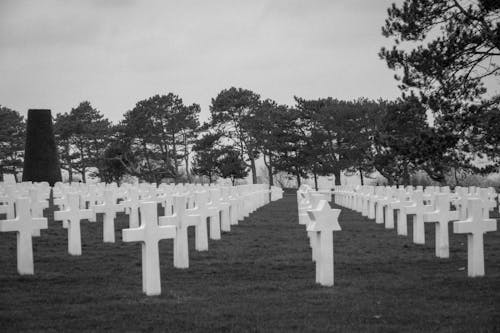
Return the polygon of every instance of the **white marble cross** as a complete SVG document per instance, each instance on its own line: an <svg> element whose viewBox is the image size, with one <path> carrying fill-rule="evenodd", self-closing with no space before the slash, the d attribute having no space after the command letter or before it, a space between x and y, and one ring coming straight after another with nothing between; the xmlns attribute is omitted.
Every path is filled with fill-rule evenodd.
<svg viewBox="0 0 500 333"><path fill-rule="evenodd" d="M125 207L121 204L117 204L115 199L113 190L104 190L104 199L102 204L98 204L93 207L95 212L104 214L103 219L103 241L106 242L115 243L115 238L114 221L117 212L123 212Z"/></svg>
<svg viewBox="0 0 500 333"><path fill-rule="evenodd" d="M461 220L465 220L467 217L467 205L469 196L467 190L467 188L456 188L455 191L455 197L456 195L454 202L456 208L459 212L459 215Z"/></svg>
<svg viewBox="0 0 500 333"><path fill-rule="evenodd" d="M307 228L308 232L316 232L318 247L316 265L316 281L322 285L327 286L334 286L334 276L333 231L337 231L341 230L338 220L340 209L331 209L331 208L326 200L321 200L315 209L307 210L312 222Z"/></svg>
<svg viewBox="0 0 500 333"><path fill-rule="evenodd" d="M206 191L196 191L195 194L195 207L191 209L186 209L186 216L194 217L193 222L195 229L195 249L198 251L208 251L208 238L207 219L208 213L206 210ZM197 218L199 221L195 222Z"/></svg>
<svg viewBox="0 0 500 333"><path fill-rule="evenodd" d="M97 221L97 217L95 211L94 211L94 207L96 204L97 190L97 186L93 184L89 185L84 193L81 193L81 199L83 202L81 207L86 208L88 202L88 208L92 210L94 212L93 216L89 219L88 218L89 222L95 222Z"/></svg>
<svg viewBox="0 0 500 333"><path fill-rule="evenodd" d="M375 222L378 224L383 224L384 222L384 211L386 206L387 206L391 199L391 189L389 188L384 188L379 191L379 194L375 200L376 207L375 208Z"/></svg>
<svg viewBox="0 0 500 333"><path fill-rule="evenodd" d="M20 275L30 275L34 274L33 253L32 240L33 230L47 228L47 218L32 217L30 211L30 198L18 198L16 201L16 210L17 216L15 219L5 220L0 220L0 232L8 232L15 231L17 234L17 268Z"/></svg>
<svg viewBox="0 0 500 333"><path fill-rule="evenodd" d="M468 217L466 220L454 222L453 227L454 233L466 233L468 241L468 276L473 277L484 276L485 272L484 265L484 242L483 235L487 232L492 232L497 230L497 223L495 219L485 218L483 210L484 208L484 203L478 198L468 198Z"/></svg>
<svg viewBox="0 0 500 333"><path fill-rule="evenodd" d="M2 213L6 214L6 218L9 219L14 219L15 217L15 203L16 197L15 190L14 186L6 186L5 189L5 193L0 198L1 203L2 201Z"/></svg>
<svg viewBox="0 0 500 333"><path fill-rule="evenodd" d="M319 257L320 245L319 241L320 241L317 231L309 231L309 228L313 221L310 216L309 210L313 210L317 208L320 202L323 200L328 202L326 195L315 192L308 192L309 201L308 199L309 205L306 209L302 210L305 214L304 221L305 219L306 229L308 234L312 255L312 261L318 262Z"/></svg>
<svg viewBox="0 0 500 333"><path fill-rule="evenodd" d="M398 199L404 197L405 193L403 189L392 189L388 199L387 203L384 208L384 214L385 216L384 225L386 229L394 229L394 217L395 205L396 205L401 201Z"/></svg>
<svg viewBox="0 0 500 333"><path fill-rule="evenodd" d="M31 205L31 212L33 217L43 217L43 210L49 207L49 205L48 201L41 198L40 190L36 188L33 188L29 190L30 201Z"/></svg>
<svg viewBox="0 0 500 333"><path fill-rule="evenodd" d="M297 192L298 208L298 220L299 224L307 225L309 221L309 218L307 212L308 209L311 209L311 201L310 203L311 195L312 191L299 191Z"/></svg>
<svg viewBox="0 0 500 333"><path fill-rule="evenodd" d="M217 240L221 240L221 227L220 216L221 208L219 207L220 203L219 189L208 189L206 196L210 198L210 200L207 204L207 214L209 218L210 232L210 239Z"/></svg>
<svg viewBox="0 0 500 333"><path fill-rule="evenodd" d="M398 235L404 236L408 236L408 227L406 223L406 215L404 211L405 207L412 206L414 201L408 200L408 194L404 190L399 192L397 200L389 204L389 210L392 210L392 213L396 212L396 219L397 231Z"/></svg>
<svg viewBox="0 0 500 333"><path fill-rule="evenodd" d="M174 267L179 268L189 268L188 226L195 226L200 223L200 217L196 215L186 215L186 209L187 199L185 195L173 195L174 207L174 212L172 216L164 216L159 218L159 225L166 225L175 226L177 231L174 241Z"/></svg>
<svg viewBox="0 0 500 333"><path fill-rule="evenodd" d="M231 213L231 225L237 225L239 220L242 220L244 217L243 207L242 206L243 200L239 195L237 189L234 187L230 187L229 201L231 205L230 211Z"/></svg>
<svg viewBox="0 0 500 333"><path fill-rule="evenodd" d="M449 239L448 224L450 221L458 219L459 211L450 211L450 205L451 199L449 193L435 193L434 198L434 204L435 210L433 211L424 213L424 223L435 223L435 252L437 257L442 258L449 258Z"/></svg>
<svg viewBox="0 0 500 333"><path fill-rule="evenodd" d="M132 187L128 189L127 195L127 199L120 203L125 207L126 212L129 216L129 228L135 228L139 227L139 208L140 202L138 188Z"/></svg>
<svg viewBox="0 0 500 333"><path fill-rule="evenodd" d="M171 239L176 237L176 228L173 226L161 226L158 224L157 209L157 202L142 202L140 207L142 222L140 228L123 229L122 234L123 242L142 242L142 282L143 290L148 296L161 295L161 286L158 242L163 239Z"/></svg>
<svg viewBox="0 0 500 333"><path fill-rule="evenodd" d="M48 201L41 198L41 196L40 189L36 188L31 188L30 190L29 188L30 205L31 213L32 217L38 217L42 218L43 216L43 211L44 209L49 207L49 203ZM40 236L40 229L35 229L34 232L33 236Z"/></svg>
<svg viewBox="0 0 500 333"><path fill-rule="evenodd" d="M401 190L398 194L398 198L393 202L389 203L389 214L396 212L396 216L397 234L405 236L407 235L407 218L404 212L405 207L413 205L413 201L407 199L408 195L405 190Z"/></svg>
<svg viewBox="0 0 500 333"><path fill-rule="evenodd" d="M432 206L424 204L424 197L423 192L418 190L413 192L412 199L413 204L410 206L404 207L403 212L401 219L400 224L398 224L398 234L399 232L399 227L403 228L406 232L404 235L407 235L407 224L406 220L408 215L413 215L412 223L413 225L413 242L416 244L425 244L425 235L424 214L432 210Z"/></svg>
<svg viewBox="0 0 500 333"><path fill-rule="evenodd" d="M65 210L57 211L54 212L54 221L66 221L68 232L68 253L77 256L82 254L81 243L81 236L80 223L84 218L89 220L93 218L94 214L93 210L87 209L80 209L80 195L77 193L67 193L67 203Z"/></svg>
<svg viewBox="0 0 500 333"><path fill-rule="evenodd" d="M228 199L227 198L224 194L222 189L218 189L218 191L212 193L212 201L219 200L218 206L219 206L221 213L220 212L221 227L221 231L225 232L229 232L231 229L230 210L230 206L231 206Z"/></svg>

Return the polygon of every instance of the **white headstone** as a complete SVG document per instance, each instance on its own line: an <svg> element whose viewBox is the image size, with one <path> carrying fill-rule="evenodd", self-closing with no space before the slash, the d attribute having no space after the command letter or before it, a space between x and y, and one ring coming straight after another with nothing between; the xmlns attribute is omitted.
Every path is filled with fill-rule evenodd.
<svg viewBox="0 0 500 333"><path fill-rule="evenodd" d="M468 241L468 276L473 277L484 276L485 272L484 265L484 242L483 235L487 232L492 232L497 230L497 223L495 219L491 219L483 217L483 204L479 198L470 198L468 201L468 217L466 220L454 222L453 226L454 230L454 233L466 233Z"/></svg>
<svg viewBox="0 0 500 333"><path fill-rule="evenodd" d="M97 213L103 213L103 241L106 242L115 243L115 238L114 221L117 212L121 212L125 210L122 204L117 204L114 195L113 190L104 190L104 200L103 204L99 204L94 206L94 211Z"/></svg>
<svg viewBox="0 0 500 333"><path fill-rule="evenodd" d="M14 174L5 174L4 172L3 177L3 182L6 184L16 184L16 182Z"/></svg>
<svg viewBox="0 0 500 333"><path fill-rule="evenodd" d="M40 190L37 188L30 188L29 191L30 203L31 215L34 217L43 217L43 211L44 209L49 207L49 203L48 201L41 198ZM35 229L34 232L33 236L37 236L36 237L40 236L40 229Z"/></svg>
<svg viewBox="0 0 500 333"><path fill-rule="evenodd" d="M194 224L195 228L195 249L198 251L208 251L208 238L207 219L208 213L206 209L206 191L195 191L195 207L191 209L186 210L186 215L191 217L198 218L199 222Z"/></svg>
<svg viewBox="0 0 500 333"><path fill-rule="evenodd" d="M16 201L16 207L17 217L14 219L0 221L0 232L8 232L15 231L17 234L17 267L19 274L23 275L34 274L33 255L32 240L33 230L38 229L47 229L47 218L35 218L31 216L30 209L30 202L29 198L18 198Z"/></svg>
<svg viewBox="0 0 500 333"><path fill-rule="evenodd" d="M130 187L127 194L127 199L122 202L122 204L125 208L126 212L129 216L129 228L135 228L139 227L139 207L140 203L138 190L134 187Z"/></svg>
<svg viewBox="0 0 500 333"><path fill-rule="evenodd" d="M450 193L435 193L434 198L434 202L435 210L433 211L424 213L424 222L429 223L435 223L435 251L437 257L442 258L449 258L449 239L448 224L450 221L458 219L458 211L451 212L450 207Z"/></svg>
<svg viewBox="0 0 500 333"><path fill-rule="evenodd" d="M413 204L410 206L404 207L404 215L413 215L413 242L416 244L425 244L425 235L424 214L432 210L432 206L424 204L423 192L418 190L413 192L412 198ZM406 221L406 217L402 216L401 227L405 229L407 228Z"/></svg>
<svg viewBox="0 0 500 333"><path fill-rule="evenodd" d="M327 286L334 286L334 270L333 237L333 231L337 231L341 230L338 220L340 209L331 209L327 201L325 200L321 200L316 208L308 211L312 222L308 227L308 231L317 233L319 250L317 253L318 256L316 262L316 281L322 285Z"/></svg>
<svg viewBox="0 0 500 333"><path fill-rule="evenodd" d="M231 206L227 197L223 189L219 189L219 206L221 210L221 231L225 232L229 232L231 229L231 225L230 208Z"/></svg>
<svg viewBox="0 0 500 333"><path fill-rule="evenodd" d="M174 241L174 267L179 268L189 268L188 226L197 226L200 222L200 215L187 215L186 212L187 198L183 195L173 195L174 205L174 214L171 216L164 216L159 218L159 225L166 225L175 226L177 231Z"/></svg>
<svg viewBox="0 0 500 333"><path fill-rule="evenodd" d="M54 221L67 221L68 237L68 253L77 256L82 254L81 243L81 237L80 222L84 219L91 219L95 213L89 209L80 209L80 195L77 193L68 193L66 209L61 211L54 211Z"/></svg>
<svg viewBox="0 0 500 333"><path fill-rule="evenodd" d="M143 290L148 296L161 295L161 286L160 271L158 242L162 239L171 239L176 237L176 228L172 226L159 226L157 214L157 202L145 202L140 204L142 223L140 228L124 229L122 236L124 242L142 242L142 272Z"/></svg>
<svg viewBox="0 0 500 333"><path fill-rule="evenodd" d="M207 214L209 218L210 231L209 236L210 234L210 239L217 240L221 240L221 233L220 210L221 212L220 203L220 195L218 189L209 189L206 196L209 196L210 200L207 205Z"/></svg>

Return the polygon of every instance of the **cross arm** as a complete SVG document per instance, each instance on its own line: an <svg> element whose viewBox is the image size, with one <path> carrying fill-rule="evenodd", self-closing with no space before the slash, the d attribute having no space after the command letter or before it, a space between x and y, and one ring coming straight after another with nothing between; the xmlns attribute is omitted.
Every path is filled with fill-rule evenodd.
<svg viewBox="0 0 500 333"><path fill-rule="evenodd" d="M19 229L19 225L20 221L18 219L14 219L12 220L0 220L0 232L5 232L18 231Z"/></svg>
<svg viewBox="0 0 500 333"><path fill-rule="evenodd" d="M122 238L124 242L137 242L139 241L144 242L145 238L145 231L144 227L142 227L138 228L126 229L122 230Z"/></svg>

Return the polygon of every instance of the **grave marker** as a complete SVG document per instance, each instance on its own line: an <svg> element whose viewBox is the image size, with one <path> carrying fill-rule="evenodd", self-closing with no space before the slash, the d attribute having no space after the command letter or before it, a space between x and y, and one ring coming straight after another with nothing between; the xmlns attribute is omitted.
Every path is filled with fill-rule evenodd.
<svg viewBox="0 0 500 333"><path fill-rule="evenodd" d="M450 207L450 194L446 193L435 193L434 198L434 202L435 210L433 211L424 213L424 222L429 223L435 223L435 251L437 257L442 258L449 258L449 241L448 222L454 219L458 219L458 211L451 212Z"/></svg>
<svg viewBox="0 0 500 333"><path fill-rule="evenodd" d="M17 216L15 219L5 220L0 220L0 232L8 232L15 231L17 234L17 268L20 275L30 275L34 274L32 239L33 231L37 229L47 229L47 218L35 218L31 216L30 209L30 198L22 198L16 199L16 208Z"/></svg>
<svg viewBox="0 0 500 333"><path fill-rule="evenodd" d="M104 190L104 199L102 204L96 204L94 207L94 211L97 213L103 213L103 241L106 242L115 243L115 238L114 221L117 212L121 212L124 210L124 206L121 204L117 204L114 195L113 190Z"/></svg>
<svg viewBox="0 0 500 333"><path fill-rule="evenodd" d="M127 214L129 215L129 228L139 228L139 207L140 203L138 190L134 187L130 187L127 194L127 199L122 202Z"/></svg>
<svg viewBox="0 0 500 333"><path fill-rule="evenodd" d="M143 202L140 206L142 221L142 225L138 228L123 229L122 234L123 242L142 242L142 280L143 290L148 296L161 295L161 290L160 268L159 257L159 249L158 244L161 239L171 239L176 237L176 228L173 226L159 226L157 214L157 202Z"/></svg>
<svg viewBox="0 0 500 333"><path fill-rule="evenodd" d="M466 220L454 222L453 227L454 233L467 233L468 259L468 276L473 277L484 276L485 272L484 265L484 240L483 235L487 232L492 232L497 230L497 223L495 219L491 219L483 217L483 207L484 205L479 198L470 198L468 201L468 212L469 216Z"/></svg>
<svg viewBox="0 0 500 333"><path fill-rule="evenodd" d="M82 254L81 243L81 235L80 222L84 219L91 219L95 213L89 209L80 209L80 195L77 193L67 193L67 205L65 210L57 211L54 212L54 220L66 222L68 233L68 254L78 256Z"/></svg>
<svg viewBox="0 0 500 333"><path fill-rule="evenodd" d="M413 192L412 199L413 204L409 206L404 207L404 213L401 220L400 224L398 224L398 232L400 226L406 231L404 235L407 235L407 225L406 221L407 215L413 215L412 221L413 223L413 242L416 244L425 244L425 235L424 214L432 210L432 206L424 204L424 196L422 191L417 190Z"/></svg>
<svg viewBox="0 0 500 333"><path fill-rule="evenodd" d="M326 200L321 200L315 209L308 210L308 213L312 222L308 227L308 232L316 232L318 247L316 265L316 281L322 285L327 286L334 286L334 262L333 231L337 231L341 230L338 220L340 209L331 209L331 208Z"/></svg>

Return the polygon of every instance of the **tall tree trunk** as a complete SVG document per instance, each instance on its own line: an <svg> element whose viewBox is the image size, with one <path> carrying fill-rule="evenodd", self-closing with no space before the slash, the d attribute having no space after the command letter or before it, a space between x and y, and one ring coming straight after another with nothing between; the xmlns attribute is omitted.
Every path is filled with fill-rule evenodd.
<svg viewBox="0 0 500 333"><path fill-rule="evenodd" d="M269 186L269 202L271 202L272 198L272 194L271 189L274 184L273 175L273 171L272 158L271 154L266 154L266 152L264 152L263 157L264 163L268 171L268 175L269 181L268 180ZM266 155L268 158L268 160L266 160Z"/></svg>
<svg viewBox="0 0 500 333"><path fill-rule="evenodd" d="M68 173L69 183L71 184L73 181L73 172L71 164L68 164Z"/></svg>
<svg viewBox="0 0 500 333"><path fill-rule="evenodd" d="M313 171L314 180L315 186L315 190L318 191L318 181L317 177L318 179L317 172L315 171Z"/></svg>
<svg viewBox="0 0 500 333"><path fill-rule="evenodd" d="M175 139L175 134L172 134L172 158L174 165L175 175L174 180L175 178L175 184L179 183L178 182L178 180L179 170L177 160L177 149Z"/></svg>
<svg viewBox="0 0 500 333"><path fill-rule="evenodd" d="M257 175L255 161L255 157L254 159L252 152L250 155L250 164L252 175L252 182L253 184L257 184Z"/></svg>
<svg viewBox="0 0 500 333"><path fill-rule="evenodd" d="M264 152L263 157L264 162L265 166L267 169L268 170L269 186L274 186L273 173L273 167L272 158L271 154ZM266 157L268 158L266 161Z"/></svg>
<svg viewBox="0 0 500 333"><path fill-rule="evenodd" d="M361 185L364 185L364 181L363 172L361 168L359 168L360 179Z"/></svg>
<svg viewBox="0 0 500 333"><path fill-rule="evenodd" d="M408 169L408 164L406 163L404 164L403 173L403 183L406 187L407 186L410 184L410 175Z"/></svg>
<svg viewBox="0 0 500 333"><path fill-rule="evenodd" d="M272 158L273 157L269 156L269 163L268 170L269 184L270 186L274 186L273 171L273 167Z"/></svg>
<svg viewBox="0 0 500 333"><path fill-rule="evenodd" d="M339 168L335 168L333 173L335 178L335 185L341 185L341 170Z"/></svg>
<svg viewBox="0 0 500 333"><path fill-rule="evenodd" d="M301 184L301 179L299 170L296 171L297 183L297 187L300 188Z"/></svg>
<svg viewBox="0 0 500 333"><path fill-rule="evenodd" d="M186 176L189 182L191 182L191 177L189 169L189 156L187 150L185 153L185 164Z"/></svg>
<svg viewBox="0 0 500 333"><path fill-rule="evenodd" d="M82 170L81 172L82 178L82 182L85 183L86 183L86 166L82 166Z"/></svg>
<svg viewBox="0 0 500 333"><path fill-rule="evenodd" d="M184 133L183 137L184 145L184 158L185 162L186 176L188 180L189 184L191 181L191 176L189 168L189 148L188 143L187 134Z"/></svg>

